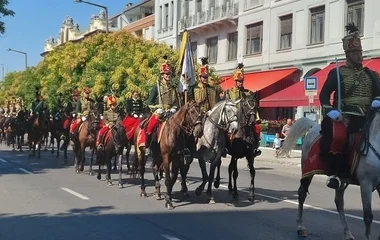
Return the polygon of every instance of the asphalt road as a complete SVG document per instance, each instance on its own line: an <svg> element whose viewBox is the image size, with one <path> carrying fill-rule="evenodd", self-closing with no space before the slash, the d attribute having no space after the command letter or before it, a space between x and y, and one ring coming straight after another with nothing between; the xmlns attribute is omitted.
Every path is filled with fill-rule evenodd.
<svg viewBox="0 0 380 240"><path fill-rule="evenodd" d="M254 204L247 201L247 192L250 177L246 167L246 160L239 160L239 173L240 201L233 201L226 188L228 180L227 164L228 160L224 161L221 171L222 183L220 189L214 190L216 204L209 204L205 195L198 197L193 192L199 184L200 172L197 161L190 168L190 197L181 201L179 192L180 184L174 186L175 209L171 211L165 209L163 200L158 202L152 195L154 191L151 173L146 174L149 186L147 190L149 195L146 199L140 197L139 181L124 173L124 188L120 190L117 184L108 187L104 180L97 180L96 176L89 176L86 172L82 174L75 174L71 158L68 165L62 165L62 159L58 159L49 152L42 152L42 159L29 159L26 152L21 153L9 151L6 147L0 145L0 239L30 239L140 239L197 240L266 239L287 240L298 239L296 232L297 192L299 185L300 168L297 164L299 153L293 153L292 158L276 159L271 151L264 151L263 155L257 158L255 165L257 169L256 182L256 200ZM338 216L335 211L334 196L333 191L325 187L325 178L317 176L311 186L304 215L309 234L308 239L344 239L343 232ZM358 187L353 186L347 189L345 201L349 224L356 239L364 239L364 224L361 219L362 213L361 200ZM378 194L373 193L373 208L374 212L373 235L376 240L380 233L380 211ZM113 176L115 184L117 177L116 172Z"/></svg>

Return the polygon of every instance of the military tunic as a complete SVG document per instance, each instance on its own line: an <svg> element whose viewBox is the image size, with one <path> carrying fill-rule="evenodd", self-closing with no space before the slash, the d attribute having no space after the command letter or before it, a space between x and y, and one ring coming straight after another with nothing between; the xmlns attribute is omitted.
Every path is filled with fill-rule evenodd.
<svg viewBox="0 0 380 240"><path fill-rule="evenodd" d="M40 114L38 113L42 110L46 110L47 108L47 107L44 101L42 101L34 100L31 105L31 109L34 114Z"/></svg>
<svg viewBox="0 0 380 240"><path fill-rule="evenodd" d="M216 89L208 84L206 85L199 83L199 84L194 87L194 88L190 89L190 95L191 93L190 99L194 100L200 105L202 112L206 112L212 109L219 100L219 98Z"/></svg>
<svg viewBox="0 0 380 240"><path fill-rule="evenodd" d="M76 108L76 111L78 115L81 114L84 116L87 116L90 110L92 110L95 102L93 99L89 98L87 99L85 98L81 100L78 100Z"/></svg>
<svg viewBox="0 0 380 240"><path fill-rule="evenodd" d="M111 126L115 126L118 123L119 119L119 114L111 109L108 110L104 112L104 117L105 123Z"/></svg>
<svg viewBox="0 0 380 240"><path fill-rule="evenodd" d="M346 66L342 66L340 69L341 93L341 105L343 114L359 116L363 118L366 114L373 98L380 95L380 90L374 81L379 81L379 77L377 73L367 68L362 68L358 69ZM323 108L323 114L326 116L328 112L334 109L337 109L338 101L338 93L334 92L334 102L332 106L330 103L330 97L332 93L338 89L337 84L337 76L336 69L330 70L330 72L320 94L320 101Z"/></svg>
<svg viewBox="0 0 380 240"><path fill-rule="evenodd" d="M169 85L166 85L160 84L160 88L158 91L158 86L154 85L148 99L147 98L146 104L149 105L155 105L160 104L161 106L164 110L168 110L174 107L179 107L179 101L178 97L177 90L176 88Z"/></svg>
<svg viewBox="0 0 380 240"><path fill-rule="evenodd" d="M233 87L233 88L227 91L226 93L231 101L236 101L244 97L251 95L253 93L249 90L244 88Z"/></svg>
<svg viewBox="0 0 380 240"><path fill-rule="evenodd" d="M138 115L142 114L143 110L143 104L142 100L138 99L134 100L135 99L129 99L127 102L126 110L128 115L133 116L134 114Z"/></svg>

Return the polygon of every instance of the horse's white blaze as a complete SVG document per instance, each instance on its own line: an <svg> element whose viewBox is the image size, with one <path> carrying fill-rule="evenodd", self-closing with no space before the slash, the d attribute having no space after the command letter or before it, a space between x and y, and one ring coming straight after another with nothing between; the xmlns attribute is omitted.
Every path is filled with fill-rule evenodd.
<svg viewBox="0 0 380 240"><path fill-rule="evenodd" d="M238 129L238 122L236 121L234 121L230 123L229 128L229 133L235 133Z"/></svg>

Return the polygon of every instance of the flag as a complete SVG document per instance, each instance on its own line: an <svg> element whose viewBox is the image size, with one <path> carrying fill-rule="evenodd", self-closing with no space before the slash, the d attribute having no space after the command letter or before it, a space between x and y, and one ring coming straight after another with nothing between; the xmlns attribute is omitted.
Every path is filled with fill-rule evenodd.
<svg viewBox="0 0 380 240"><path fill-rule="evenodd" d="M180 56L182 68L180 81L178 87L179 92L182 93L183 91L183 85L186 81L185 76L186 75L188 80L187 81L188 86L191 86L195 84L195 74L193 56L191 48L191 43L190 38L187 31L185 31L183 35L182 40Z"/></svg>

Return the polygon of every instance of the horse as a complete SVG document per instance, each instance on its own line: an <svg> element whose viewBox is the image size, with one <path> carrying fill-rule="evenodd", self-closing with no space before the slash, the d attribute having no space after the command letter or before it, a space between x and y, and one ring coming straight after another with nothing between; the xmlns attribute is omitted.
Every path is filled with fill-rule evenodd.
<svg viewBox="0 0 380 240"><path fill-rule="evenodd" d="M9 133L9 142L10 144L11 142L13 151L15 151L15 144L17 144L17 150L18 148L20 152L24 151L22 149L22 144L24 140L24 138L26 127L26 111L25 111L20 108L19 107L17 113L14 117L10 117L8 133Z"/></svg>
<svg viewBox="0 0 380 240"><path fill-rule="evenodd" d="M201 185L197 187L195 192L197 196L201 195L207 182L208 184L207 194L209 199L209 203L216 203L212 195L212 183L214 180L215 170L221 163L221 157L226 145L226 141L225 139L226 133L230 136L237 133L239 126L237 114L238 110L237 104L241 101L239 100L235 102L228 99L218 102L205 116L203 126L203 134L196 144L196 149L192 157L197 158L202 172L202 181ZM206 161L210 161L210 168L209 175L207 174L206 165ZM193 158L188 158L189 166L191 163ZM183 175L187 176L187 172ZM185 179L181 180L185 182ZM220 187L217 184L216 187Z"/></svg>
<svg viewBox="0 0 380 240"><path fill-rule="evenodd" d="M92 149L92 153L90 161L91 166L95 152L96 136L98 131L100 128L100 114L97 107L99 105L95 103L95 110L90 110L86 121L82 122L78 127L78 139L72 139L73 143L73 148L75 167L75 173L79 173L83 172L84 168L85 156L85 150L88 146ZM91 176L92 171L88 172Z"/></svg>
<svg viewBox="0 0 380 240"><path fill-rule="evenodd" d="M61 112L58 113L54 115L56 116L52 116L50 120L49 128L51 139L51 146L52 144L51 154L55 154L55 140L57 143L57 148L56 157L59 158L60 154L60 150L63 151L64 155L64 163L67 164L67 151L69 140L69 128L64 129L64 122L66 121L66 117L65 113ZM61 146L61 141L63 141L62 145Z"/></svg>
<svg viewBox="0 0 380 240"><path fill-rule="evenodd" d="M37 158L40 158L41 143L43 135L43 130L45 127L44 125L46 121L45 120L45 115L46 113L44 109L40 109L42 110L39 110L38 114L30 116L30 117L27 124L28 134L29 152L30 150L29 157L34 157L36 156L35 152L37 147Z"/></svg>
<svg viewBox="0 0 380 240"><path fill-rule="evenodd" d="M172 190L177 178L179 169L182 177L182 193L187 194L186 178L185 174L186 171L183 151L186 146L186 139L190 136L197 138L201 137L202 133L202 112L199 104L194 101L190 101L183 106L172 116L165 121L161 134L161 139L159 139L158 148L152 148L154 165L159 166L162 164L165 174L165 183L167 190L165 197L165 207L170 210L174 209L172 202ZM160 154L160 157L155 157ZM154 150L160 150L157 152Z"/></svg>
<svg viewBox="0 0 380 240"><path fill-rule="evenodd" d="M251 177L251 181L250 190L248 197L248 201L254 201L254 189L255 171L254 164L255 152L258 143L256 138L254 136L255 132L255 128L257 107L256 102L257 104L256 94L252 94L244 98L240 102L240 107L238 111L238 115L239 127L237 132L232 138L227 146L228 152L231 157L230 163L228 168L229 178L228 188L230 192L233 192L233 199L238 199L237 183L238 171L237 164L237 160L244 157L247 159L250 173ZM220 185L220 163L217 167L217 175L214 184L215 188ZM232 188L232 177L233 176L234 185Z"/></svg>
<svg viewBox="0 0 380 240"><path fill-rule="evenodd" d="M341 184L335 191L335 202L344 230L345 239L354 239L347 222L344 209L344 193L349 184L355 184L360 186L363 209L365 228L365 235L367 240L371 239L371 224L373 219L373 215L371 206L372 196L372 192L376 189L380 196L380 164L379 145L380 133L378 130L380 123L380 112L378 108L370 111L370 116L367 120L361 136L363 140L358 144L359 150L356 170L352 176L358 181L353 181L350 179L341 179ZM320 135L321 126L315 122L305 117L297 120L293 125L282 147L280 155L284 155L294 148L298 139L302 136L307 133L303 140L301 159L301 167L304 169L308 159L308 155L316 140ZM298 190L298 204L297 232L299 236L307 237L307 232L303 222L303 207L314 173L305 177L300 180L300 186ZM363 148L366 154L362 154Z"/></svg>

